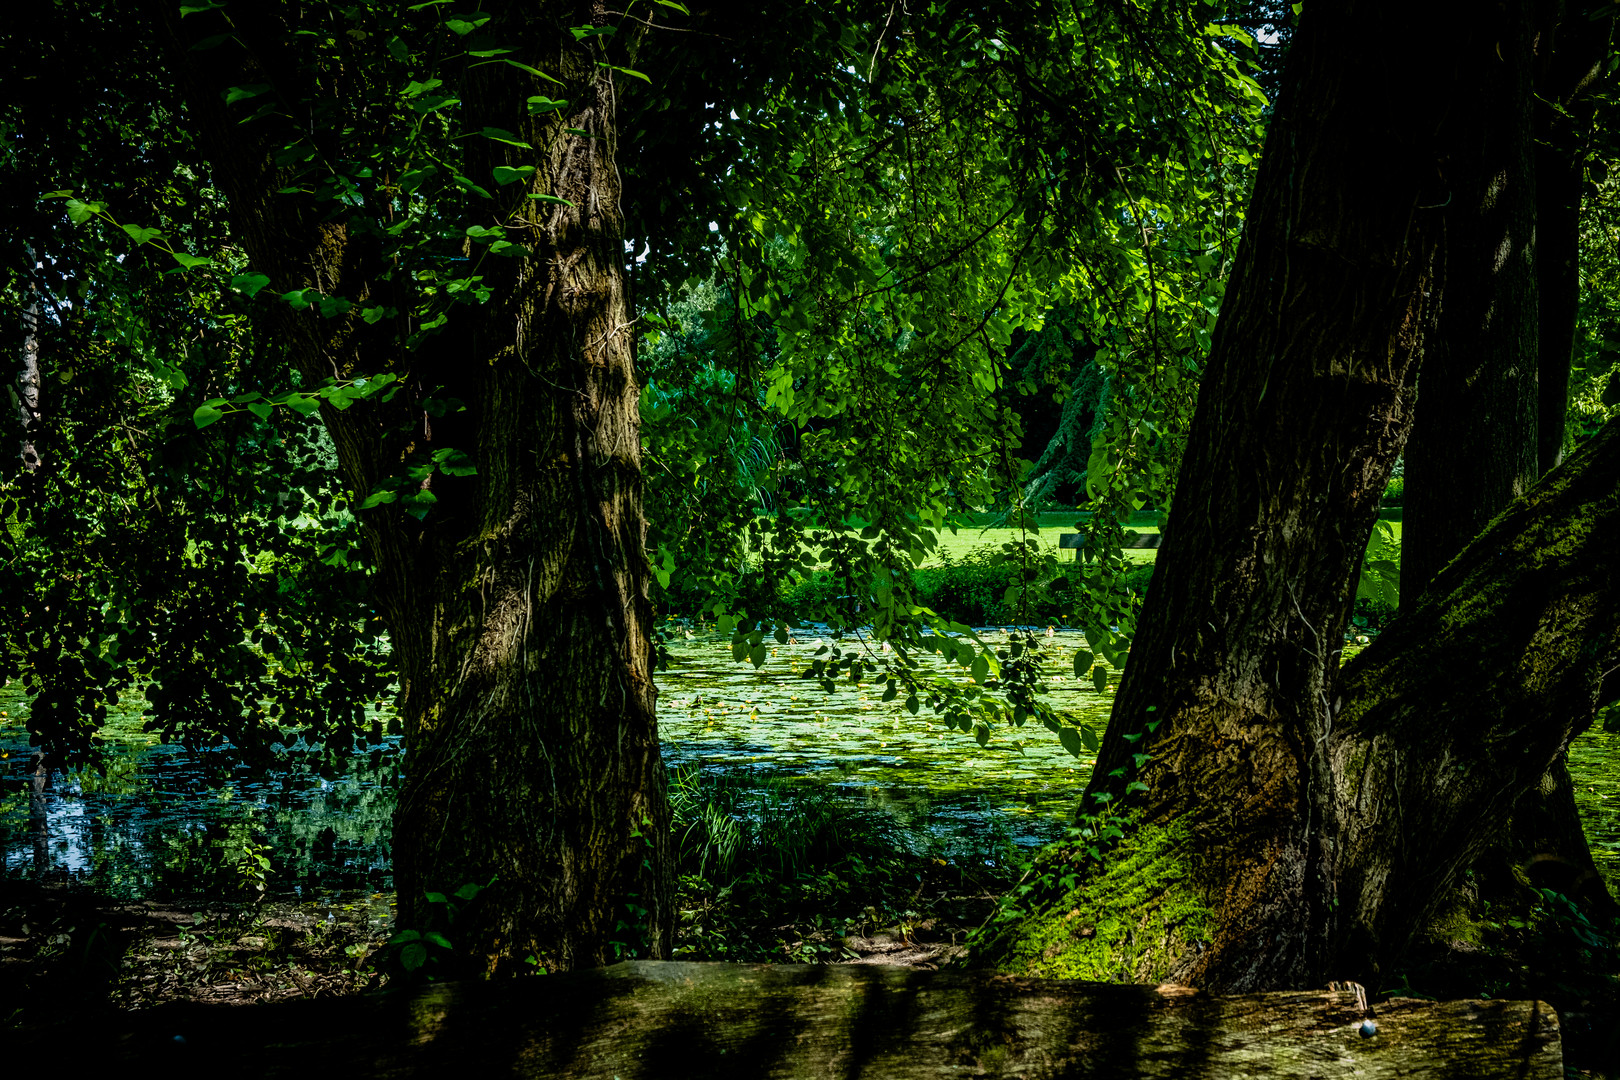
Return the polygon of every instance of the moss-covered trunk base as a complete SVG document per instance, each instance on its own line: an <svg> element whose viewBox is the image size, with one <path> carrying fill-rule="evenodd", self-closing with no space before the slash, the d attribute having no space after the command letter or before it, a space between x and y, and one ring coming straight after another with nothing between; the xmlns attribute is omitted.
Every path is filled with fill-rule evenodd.
<svg viewBox="0 0 1620 1080"><path fill-rule="evenodd" d="M1215 934L1215 917L1189 858L1191 830L1180 820L1169 825L1135 826L1100 860L1089 855L1084 844L1066 843L1047 850L1024 891L1013 894L1018 907L985 934L973 952L975 962L1012 975L1111 982L1155 983L1173 981Z"/></svg>

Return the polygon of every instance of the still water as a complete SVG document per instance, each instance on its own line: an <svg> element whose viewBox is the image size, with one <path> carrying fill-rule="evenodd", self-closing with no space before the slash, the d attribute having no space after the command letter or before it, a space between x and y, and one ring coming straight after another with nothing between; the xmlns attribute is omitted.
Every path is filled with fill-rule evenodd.
<svg viewBox="0 0 1620 1080"><path fill-rule="evenodd" d="M6 877L49 875L73 879L116 896L183 899L255 887L255 852L270 857L266 887L274 894L325 897L390 889L389 823L403 758L394 740L353 756L345 769L324 777L309 754L288 754L284 767L268 774L233 766L218 752L194 756L138 735L138 715L116 724L105 769L55 777L47 791L33 792L24 720L27 701L13 688L0 693L0 833ZM883 816L891 835L910 835L937 848L968 832L1029 848L1056 836L1089 774L1090 760L1072 758L1044 728L998 725L987 744L882 699L882 685L844 686L831 695L798 674L830 639L811 633L772 647L762 668L734 662L725 640L701 637L673 643L671 668L660 675L659 715L666 760L673 767L741 777L785 777L826 787L858 812ZM1571 749L1571 766L1593 851L1613 885L1620 879L1620 736L1591 732ZM1073 677L1072 654L1084 641L1077 633L1059 632L1048 644L1050 703L1074 721L1103 727L1113 694ZM980 631L990 645L1005 642L1004 631Z"/></svg>

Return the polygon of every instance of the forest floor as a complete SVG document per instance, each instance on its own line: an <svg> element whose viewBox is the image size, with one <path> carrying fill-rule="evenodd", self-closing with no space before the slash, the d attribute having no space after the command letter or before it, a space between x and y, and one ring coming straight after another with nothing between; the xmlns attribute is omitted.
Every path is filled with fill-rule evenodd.
<svg viewBox="0 0 1620 1080"><path fill-rule="evenodd" d="M174 1002L240 1005L353 995L385 986L375 960L392 929L391 897L379 894L337 904L271 900L250 907L118 902L64 885L0 881L0 1032L59 1031L69 1041L76 1024ZM866 889L828 891L826 878L719 885L689 876L681 882L682 923L677 940L676 958L754 962L887 964L933 969L958 959L966 937L994 908L1006 871L979 876L935 863L931 872L912 867L865 880ZM1435 935L1418 947L1391 989L1401 997L1535 999L1550 1001L1559 1011L1568 1077L1620 1077L1620 999L1612 972L1613 946L1572 913L1544 913L1531 919L1484 923L1484 934L1466 942Z"/></svg>

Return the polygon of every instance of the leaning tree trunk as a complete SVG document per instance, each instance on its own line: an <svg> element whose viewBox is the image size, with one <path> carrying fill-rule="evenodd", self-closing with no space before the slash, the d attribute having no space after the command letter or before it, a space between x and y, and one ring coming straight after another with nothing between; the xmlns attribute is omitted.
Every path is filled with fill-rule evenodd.
<svg viewBox="0 0 1620 1080"><path fill-rule="evenodd" d="M1536 58L1519 56L1511 96L1494 104L1497 119L1465 165L1470 188L1457 191L1448 208L1448 266L1446 296L1438 326L1426 345L1414 428L1405 453L1407 490L1401 570L1403 607L1415 607L1424 588L1484 527L1561 458L1568 379L1577 310L1578 213L1587 129L1576 113L1608 54L1606 25L1594 26L1584 11L1557 11L1542 7ZM1583 881L1594 907L1610 906L1579 820L1565 756L1560 753L1477 867L1487 895L1499 897L1516 889L1518 868L1537 865L1558 877ZM1523 92L1533 74L1535 94Z"/></svg>
<svg viewBox="0 0 1620 1080"><path fill-rule="evenodd" d="M1434 331L1426 336L1413 427L1404 453L1406 486L1401 553L1401 595L1411 600L1507 504L1527 491L1537 480L1537 341L1538 329L1536 177L1532 135L1530 34L1528 25L1515 29L1498 78L1487 87L1492 118L1479 140L1461 140L1447 165L1446 205L1439 210L1446 228L1444 296Z"/></svg>
<svg viewBox="0 0 1620 1080"><path fill-rule="evenodd" d="M1419 356L1436 317L1450 262L1444 209L1459 186L1474 186L1459 170L1492 122L1511 67L1529 47L1523 2L1457 21L1449 4L1355 0L1309 8L1302 17L1198 403L1169 524L1178 541L1163 554L1083 809L1126 834L1100 870L1075 867L1077 886L1044 913L1012 925L990 949L990 959L1029 973L1177 979L1231 992L1311 983L1345 975L1337 930L1339 781L1329 752L1340 702L1334 681L1355 578L1388 473L1409 432ZM1373 27L1402 25L1366 49Z"/></svg>
<svg viewBox="0 0 1620 1080"><path fill-rule="evenodd" d="M667 864L669 817L655 723L636 385L625 302L611 71L567 27L593 21L589 4L496 4L489 32L566 84L566 91L520 66L491 61L469 75L460 124L475 132L498 127L512 139L465 139L463 169L496 192L492 201L468 203L470 224L506 223L527 254L483 259L478 271L492 295L484 304L454 304L445 330L408 350L412 302L363 220L345 219L295 193L272 151L301 132L236 122L221 91L243 83L270 83L283 100L308 103L324 92L292 56L297 9L266 4L232 11L228 45L191 51L192 40L222 33L217 14L180 20L161 4L216 173L255 271L271 277L270 293L309 288L354 302L352 311L329 318L275 303L276 332L310 381L394 373L403 389L391 400L321 410L357 502L401 468L402 459L456 449L473 460L475 475L433 475L428 487L436 501L421 520L387 504L358 512L378 569L372 580L400 671L408 757L393 838L399 926L448 934L460 959L487 973L591 966L629 955L664 956L674 927ZM429 895L494 882L450 922ZM534 170L523 182L498 186L489 179L495 166ZM525 99L557 94L567 107L530 116ZM387 305L404 314L368 325L358 310ZM385 188L372 214L386 219L390 197ZM317 128L310 142L339 137Z"/></svg>
<svg viewBox="0 0 1620 1080"><path fill-rule="evenodd" d="M1337 782L1331 828L1340 870L1336 894L1340 916L1333 951L1340 969L1373 981L1427 923L1462 870L1501 833L1519 803L1539 794L1539 782L1569 739L1585 730L1600 703L1620 694L1620 565L1620 424L1613 423L1499 518L1442 571L1413 610L1403 613L1376 643L1347 666L1334 691L1342 703L1327 744Z"/></svg>

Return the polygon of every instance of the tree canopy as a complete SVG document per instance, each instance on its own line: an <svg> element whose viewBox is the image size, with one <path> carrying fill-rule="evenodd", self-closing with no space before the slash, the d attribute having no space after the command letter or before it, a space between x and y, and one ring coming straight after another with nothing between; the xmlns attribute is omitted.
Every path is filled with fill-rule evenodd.
<svg viewBox="0 0 1620 1080"><path fill-rule="evenodd" d="M1089 796L1179 813L1188 777L1231 763L1197 739L1196 767L1143 779L1144 733L1187 731L1144 680L1240 671L1231 700L1258 701L1251 766L1290 790L1228 837L1284 857L1295 921L1328 904L1323 835L1298 824L1333 801L1320 789L1333 721L1338 649L1377 500L1403 444L1436 309L1460 310L1463 252L1434 225L1490 115L1448 116L1442 105L1508 99L1530 123L1531 12L1456 39L1443 65L1418 58L1415 33L1352 77L1347 45L1384 7L1358 4L1281 76L1275 55L1307 14L1140 0L755 8L434 2L156 5L76 0L0 28L29 93L3 103L8 308L27 361L16 384L20 452L4 478L4 672L36 692L30 732L54 760L89 754L108 704L140 687L164 736L264 756L297 737L345 753L397 679L400 726L413 756L395 831L403 922L427 918L426 895L498 879L463 931L469 964L486 973L664 955L672 925L653 681L661 616L716 619L743 661L800 620L871 629L893 652L835 651L806 672L827 687L864 679L982 739L998 724L1040 723L1077 752L1096 741L1044 703L1036 640L1000 652L919 602L910 572L967 511L992 508L1027 526L1063 484L1086 502L1084 559L1072 574L1025 542L1002 556L1087 632L1086 676L1120 670L1137 635L1141 593L1125 584L1122 523L1144 506L1170 512L1171 558ZM1581 309L1542 322L1571 328L1577 438L1591 436L1615 405L1605 290L1613 259L1590 262ZM1222 968L1275 926L1236 908L1201 973L1245 987L1317 970L1333 935L1315 925L1267 968ZM1582 219L1591 248L1611 241L1598 147L1573 137L1563 155L1599 211ZM783 587L816 570L835 582L810 609L790 609ZM1059 413L1044 447L1025 445L1032 402ZM1525 68L1511 89L1487 59L1499 39ZM971 680L929 674L923 651L954 658ZM1203 635L1239 607L1254 635ZM1561 117L1588 108L1585 83L1557 100ZM1234 282L1252 306L1222 307Z"/></svg>

